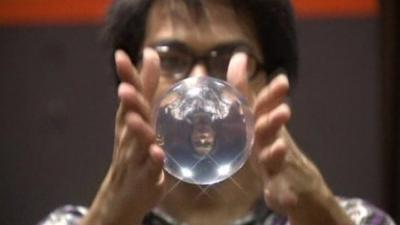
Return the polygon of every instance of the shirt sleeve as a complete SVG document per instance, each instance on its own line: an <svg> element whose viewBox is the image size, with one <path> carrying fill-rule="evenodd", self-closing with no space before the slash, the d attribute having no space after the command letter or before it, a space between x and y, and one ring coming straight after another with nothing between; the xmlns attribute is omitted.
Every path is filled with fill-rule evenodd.
<svg viewBox="0 0 400 225"><path fill-rule="evenodd" d="M356 198L352 199L342 198L338 198L339 203L341 206L349 216L355 225L396 225L390 216L381 210L364 200ZM271 213L266 216L264 221L259 224L266 225L291 225L287 218L275 213Z"/></svg>
<svg viewBox="0 0 400 225"><path fill-rule="evenodd" d="M395 225L394 221L392 220L390 216L381 210L361 199L339 199L340 204L345 210L352 220L356 225Z"/></svg>
<svg viewBox="0 0 400 225"><path fill-rule="evenodd" d="M52 212L44 219L36 225L78 225L81 219L85 216L87 212L87 208L80 206L66 205L56 209Z"/></svg>

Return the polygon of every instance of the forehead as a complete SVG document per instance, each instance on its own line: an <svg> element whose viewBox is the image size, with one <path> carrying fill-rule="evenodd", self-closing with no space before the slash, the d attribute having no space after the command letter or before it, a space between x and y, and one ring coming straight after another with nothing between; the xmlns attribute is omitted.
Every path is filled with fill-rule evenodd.
<svg viewBox="0 0 400 225"><path fill-rule="evenodd" d="M182 0L156 0L150 10L146 26L146 33L144 43L146 45L166 40L174 40L183 42L199 52L223 43L240 41L245 43L254 49L259 49L254 30L249 20L241 13L239 15L227 1L215 0L210 0L202 1L202 6L198 10L189 8Z"/></svg>

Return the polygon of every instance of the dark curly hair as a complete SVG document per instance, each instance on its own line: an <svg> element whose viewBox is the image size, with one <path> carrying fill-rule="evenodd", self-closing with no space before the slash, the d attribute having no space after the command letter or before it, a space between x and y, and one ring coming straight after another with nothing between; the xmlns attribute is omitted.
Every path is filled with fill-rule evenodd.
<svg viewBox="0 0 400 225"><path fill-rule="evenodd" d="M285 71L292 81L297 73L297 41L295 32L293 11L289 0L229 0L235 11L239 13L244 13L254 25L260 44L264 59L265 69L268 75L272 75L279 71ZM125 50L135 64L138 60L139 56L143 44L147 17L150 7L155 0L115 0L110 8L104 29L104 36L106 41L111 45L113 49L121 49ZM193 12L201 11L203 0L178 0L183 2Z"/></svg>

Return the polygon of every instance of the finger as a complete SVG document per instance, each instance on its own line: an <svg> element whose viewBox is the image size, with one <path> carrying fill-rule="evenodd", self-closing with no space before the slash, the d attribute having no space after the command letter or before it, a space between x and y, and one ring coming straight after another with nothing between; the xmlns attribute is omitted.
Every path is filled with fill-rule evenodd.
<svg viewBox="0 0 400 225"><path fill-rule="evenodd" d="M286 127L282 127L279 134L281 136L285 139L288 145L292 156L301 162L306 163L310 160L307 159L307 157L301 150L293 139Z"/></svg>
<svg viewBox="0 0 400 225"><path fill-rule="evenodd" d="M298 196L293 192L289 186L290 185L286 185L280 190L282 190L281 194L278 197L278 201L281 206L286 209L290 209L295 208L298 204Z"/></svg>
<svg viewBox="0 0 400 225"><path fill-rule="evenodd" d="M142 92L142 85L141 81L138 76L138 73L136 69L132 63L128 55L122 50L117 50L115 53L115 61L117 73L122 82L126 82L131 84L137 89Z"/></svg>
<svg viewBox="0 0 400 225"><path fill-rule="evenodd" d="M149 155L148 148L150 144L155 142L155 135L153 130L137 113L133 112L128 112L125 117L127 126L127 131L123 137L122 144L120 149L129 149L128 157L132 159L133 161L138 162L143 162L147 159Z"/></svg>
<svg viewBox="0 0 400 225"><path fill-rule="evenodd" d="M294 208L298 203L298 198L296 194L291 190L290 185L286 182L282 180L278 180L280 181L268 182L267 183L266 187L264 190L264 197L266 202L268 206L278 212L279 212L283 213L288 211L288 209Z"/></svg>
<svg viewBox="0 0 400 225"><path fill-rule="evenodd" d="M163 150L158 146L154 144L152 144L149 148L150 155L148 163L149 174L152 178L153 177L157 178L157 183L162 183L164 179L163 169L165 157L165 154Z"/></svg>
<svg viewBox="0 0 400 225"><path fill-rule="evenodd" d="M262 89L262 90L257 97L255 101L254 108L254 110L255 116L259 116L260 114L265 113L276 107L278 105L283 102L285 97L287 96L289 89L289 83L287 77L284 75L279 75L273 79L269 85Z"/></svg>
<svg viewBox="0 0 400 225"><path fill-rule="evenodd" d="M269 145L275 139L278 132L282 127L286 123L290 120L291 112L289 107L286 103L282 103L269 113L262 114L256 121L255 126L255 146L260 146Z"/></svg>
<svg viewBox="0 0 400 225"><path fill-rule="evenodd" d="M115 138L119 139L121 131L122 128L125 122L125 118L126 110L122 103L120 103L116 114L115 129Z"/></svg>
<svg viewBox="0 0 400 225"><path fill-rule="evenodd" d="M143 93L146 99L151 102L157 88L160 74L160 60L158 55L155 51L150 48L145 48L143 53L144 57L143 65L141 73L141 78L143 86Z"/></svg>
<svg viewBox="0 0 400 225"><path fill-rule="evenodd" d="M150 108L149 103L145 99L142 94L137 91L133 86L127 83L121 83L119 86L118 91L118 95L121 100L121 102L125 111L129 110L137 112L144 120L148 122L150 119Z"/></svg>
<svg viewBox="0 0 400 225"><path fill-rule="evenodd" d="M260 164L262 164L265 170L268 177L274 176L276 174L280 172L283 167L285 162L286 156L288 152L288 147L284 140L282 138L278 138L272 145L265 148L260 152L258 160Z"/></svg>
<svg viewBox="0 0 400 225"><path fill-rule="evenodd" d="M252 97L249 91L248 82L248 76L246 67L247 67L248 56L244 53L235 53L232 57L229 64L227 72L227 81L240 91L250 102L252 101Z"/></svg>

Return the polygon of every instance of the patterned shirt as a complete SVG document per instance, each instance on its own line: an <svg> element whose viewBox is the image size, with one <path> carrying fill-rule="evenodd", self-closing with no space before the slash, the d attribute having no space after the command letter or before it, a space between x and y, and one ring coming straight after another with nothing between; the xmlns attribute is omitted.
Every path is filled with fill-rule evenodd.
<svg viewBox="0 0 400 225"><path fill-rule="evenodd" d="M384 212L361 199L341 199L339 201L341 205L356 225L395 225L394 221ZM271 210L267 208L263 201L260 201L248 215L231 223L231 225L290 225L287 218L275 213ZM88 210L85 207L79 206L66 205L55 210L37 225L78 225L80 220L85 216ZM183 225L186 223L180 223L157 208L148 213L144 219L142 225Z"/></svg>

